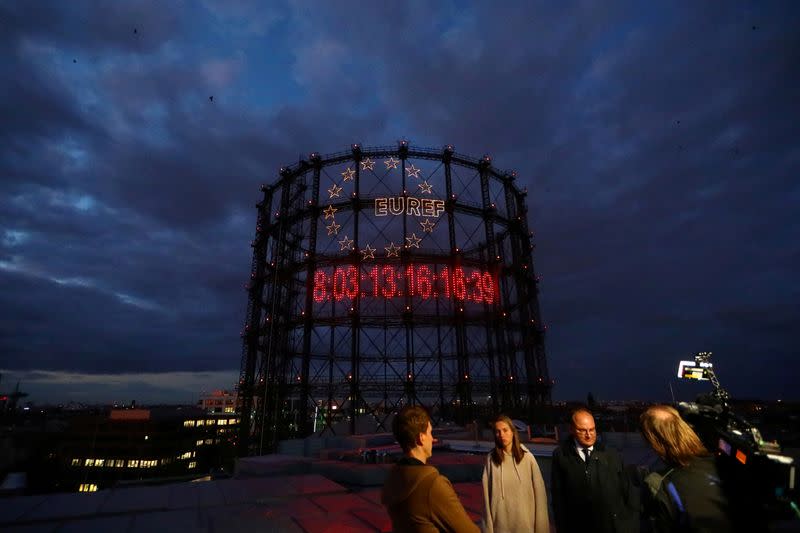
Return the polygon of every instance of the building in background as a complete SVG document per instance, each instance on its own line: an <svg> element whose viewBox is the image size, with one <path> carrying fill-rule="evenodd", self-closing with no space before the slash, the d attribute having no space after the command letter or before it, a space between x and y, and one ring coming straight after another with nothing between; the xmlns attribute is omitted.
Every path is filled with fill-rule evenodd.
<svg viewBox="0 0 800 533"><path fill-rule="evenodd" d="M51 457L56 469L50 473L54 482L51 489L66 491L94 491L120 484L187 479L228 471L232 468L233 454L238 425L238 417L231 413L224 413L224 404L218 413L195 407L166 407L113 409L101 414L88 414L73 417ZM38 484L47 484L45 479Z"/></svg>
<svg viewBox="0 0 800 533"><path fill-rule="evenodd" d="M216 390L209 393L202 393L198 402L198 406L204 411L208 413L226 413L231 414L235 412L237 396L235 392L231 392L227 390Z"/></svg>

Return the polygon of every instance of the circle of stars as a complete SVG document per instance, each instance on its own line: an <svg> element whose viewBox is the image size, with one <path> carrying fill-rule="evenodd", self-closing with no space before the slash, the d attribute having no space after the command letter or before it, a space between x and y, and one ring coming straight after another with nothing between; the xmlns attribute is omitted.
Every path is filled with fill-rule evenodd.
<svg viewBox="0 0 800 533"><path fill-rule="evenodd" d="M328 236L337 237L342 226L335 221L335 215L339 209L330 204L327 208L323 210L324 220L331 219L331 224L325 225ZM338 240L340 251L354 251L356 242L345 235L342 239ZM411 236L405 237L406 243L403 247L408 248L419 248L423 239L412 232ZM402 247L398 246L393 241L384 248L387 257L398 257ZM354 181L358 170L348 166L341 174L343 182ZM358 250L362 255L363 260L374 259L377 249L368 244L364 249ZM343 187L335 183L327 190L330 199L340 198L343 192ZM424 178L422 182L417 184L419 194L433 194L433 186ZM432 222L428 217L419 222L423 233L431 233L436 226L436 222ZM422 179L419 174L422 170L411 163L405 170L408 178ZM397 169L402 161L392 156L383 161L387 170ZM368 157L356 163L361 165L361 170L367 170L374 171L375 161Z"/></svg>

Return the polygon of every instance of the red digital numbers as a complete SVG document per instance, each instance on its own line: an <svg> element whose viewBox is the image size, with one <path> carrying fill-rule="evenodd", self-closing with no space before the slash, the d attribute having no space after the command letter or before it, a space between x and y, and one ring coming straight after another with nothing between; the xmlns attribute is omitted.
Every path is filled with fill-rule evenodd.
<svg viewBox="0 0 800 533"><path fill-rule="evenodd" d="M464 300L466 297L466 284L463 269L461 268L455 268L452 275L451 280L452 287L454 296L457 300Z"/></svg>
<svg viewBox="0 0 800 533"><path fill-rule="evenodd" d="M395 269L390 266L384 266L382 270L383 276L383 288L381 294L386 298L394 298L397 294L397 284L395 280Z"/></svg>
<svg viewBox="0 0 800 533"><path fill-rule="evenodd" d="M327 280L327 276L323 270L317 270L314 275L313 292L313 298L315 302L319 303L323 302L327 300L327 287L328 285Z"/></svg>
<svg viewBox="0 0 800 533"><path fill-rule="evenodd" d="M414 277L416 281L416 295L417 295L424 299L430 298L433 293L433 274L428 266L419 266Z"/></svg>
<svg viewBox="0 0 800 533"><path fill-rule="evenodd" d="M470 268L440 266L437 270L435 266L410 264L405 267L394 265L374 266L364 270L363 276L356 266L339 266L332 270L324 269L315 271L313 278L313 298L318 304L332 300L338 302L359 298L394 298L408 296L423 299L440 298L493 305L498 299L496 282L491 273Z"/></svg>
<svg viewBox="0 0 800 533"><path fill-rule="evenodd" d="M359 281L358 271L355 266L343 267L336 268L334 272L332 288L333 296L336 301L340 301L345 298L354 299L358 296L359 288Z"/></svg>

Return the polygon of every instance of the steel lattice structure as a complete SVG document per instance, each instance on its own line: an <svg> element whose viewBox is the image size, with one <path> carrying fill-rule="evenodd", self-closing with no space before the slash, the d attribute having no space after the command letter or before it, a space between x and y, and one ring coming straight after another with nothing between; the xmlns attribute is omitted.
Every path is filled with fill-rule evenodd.
<svg viewBox="0 0 800 533"><path fill-rule="evenodd" d="M424 404L436 420L470 421L480 409L530 415L534 406L549 403L551 384L547 369L532 253L534 247L527 223L526 192L515 187L515 174L494 169L490 157L474 158L455 153L449 145L440 150L415 148L401 140L396 147L363 148L354 144L349 151L324 156L314 153L294 166L281 168L277 182L262 187L263 198L259 203L251 273L238 395L241 417L240 454L271 452L280 438L358 432L357 420L368 420L370 431L389 431L387 420L402 404Z"/></svg>

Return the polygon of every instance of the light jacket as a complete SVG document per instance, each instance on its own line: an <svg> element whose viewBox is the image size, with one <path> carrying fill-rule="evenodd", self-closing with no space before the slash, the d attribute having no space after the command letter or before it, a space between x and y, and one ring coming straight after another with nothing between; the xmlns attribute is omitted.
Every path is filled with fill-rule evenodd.
<svg viewBox="0 0 800 533"><path fill-rule="evenodd" d="M505 455L502 465L497 465L493 462L491 453L487 455L482 478L485 511L483 523L484 531L488 533L508 533L521 532L546 533L550 531L546 490L542 475L537 462L532 453L523 445L523 458L518 464L509 453Z"/></svg>

